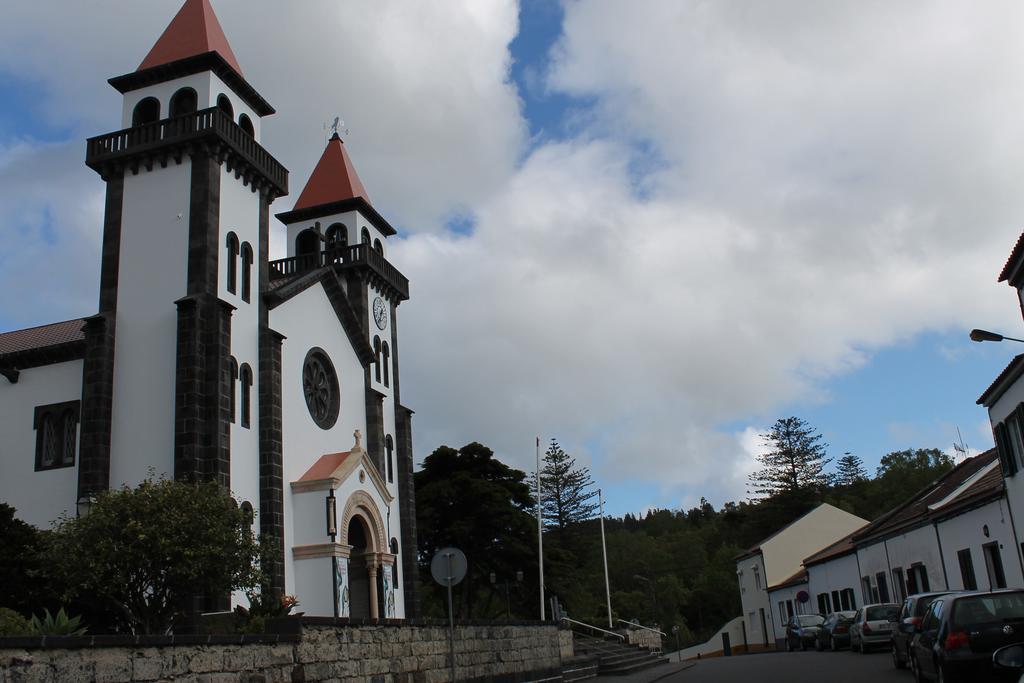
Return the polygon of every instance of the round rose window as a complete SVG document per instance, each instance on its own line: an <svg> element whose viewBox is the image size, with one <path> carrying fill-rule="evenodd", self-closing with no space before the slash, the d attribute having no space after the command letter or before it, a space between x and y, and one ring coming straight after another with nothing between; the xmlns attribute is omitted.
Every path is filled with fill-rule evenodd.
<svg viewBox="0 0 1024 683"><path fill-rule="evenodd" d="M338 379L332 363L322 349L313 348L306 355L303 367L303 387L306 404L314 422L323 429L328 429L334 425L339 414L340 402Z"/></svg>

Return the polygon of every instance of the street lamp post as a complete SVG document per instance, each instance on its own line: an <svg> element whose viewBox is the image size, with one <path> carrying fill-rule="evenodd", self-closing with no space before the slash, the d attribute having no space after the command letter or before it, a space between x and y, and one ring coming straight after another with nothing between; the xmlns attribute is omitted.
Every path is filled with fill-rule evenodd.
<svg viewBox="0 0 1024 683"><path fill-rule="evenodd" d="M973 329L969 334L971 340L975 342L980 342L991 341L989 342L1014 341L1024 343L1024 339L1020 339L1006 336L986 330L977 329Z"/></svg>

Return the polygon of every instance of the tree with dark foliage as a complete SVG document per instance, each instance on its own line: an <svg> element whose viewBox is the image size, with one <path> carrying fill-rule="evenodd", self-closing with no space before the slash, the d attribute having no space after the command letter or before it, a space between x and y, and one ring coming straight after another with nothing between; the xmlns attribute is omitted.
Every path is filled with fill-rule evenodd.
<svg viewBox="0 0 1024 683"><path fill-rule="evenodd" d="M826 487L829 481L823 469L831 460L826 457L827 444L822 443L822 436L803 420L797 417L779 418L768 432L761 435L763 444L768 450L757 457L763 468L749 476L755 498L762 499L774 496L784 496L790 498L802 498L815 495Z"/></svg>
<svg viewBox="0 0 1024 683"><path fill-rule="evenodd" d="M594 494L594 485L589 470L584 467L576 467L575 459L563 450L553 438L543 458L543 466L540 472L540 479L542 494L542 516L547 529L557 529L562 535L570 525L574 525L591 518L596 514L598 507Z"/></svg>
<svg viewBox="0 0 1024 683"><path fill-rule="evenodd" d="M454 589L459 602L457 610L463 618L494 616L491 602L504 603L504 595L499 596L490 581L490 574L494 572L496 582L515 580L517 571L522 571L527 582L536 574L535 521L530 512L536 506L524 472L509 467L497 459L489 447L473 442L457 450L443 445L424 459L421 470L415 473L417 527L421 568L427 577L431 559L438 550L447 546L455 546L466 554L469 566L466 578ZM434 591L434 606L439 606L440 588L427 578L424 582L425 594Z"/></svg>
<svg viewBox="0 0 1024 683"><path fill-rule="evenodd" d="M833 485L840 487L850 487L867 480L867 472L863 465L863 461L856 455L846 452L837 462L837 467L835 475L833 479Z"/></svg>

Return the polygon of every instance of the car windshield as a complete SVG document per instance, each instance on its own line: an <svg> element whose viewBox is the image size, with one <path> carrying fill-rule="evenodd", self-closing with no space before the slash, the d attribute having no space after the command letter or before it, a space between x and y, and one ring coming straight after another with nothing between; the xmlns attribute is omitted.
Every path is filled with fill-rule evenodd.
<svg viewBox="0 0 1024 683"><path fill-rule="evenodd" d="M846 611L838 613L838 620L841 622L845 622L852 621L856 615L856 611Z"/></svg>
<svg viewBox="0 0 1024 683"><path fill-rule="evenodd" d="M953 618L954 623L958 625L966 625L995 622L1024 620L1024 593L992 593L983 595L972 596L959 599L955 602Z"/></svg>
<svg viewBox="0 0 1024 683"><path fill-rule="evenodd" d="M937 595L934 595L932 596L927 596L919 598L914 610L917 615L923 615L927 610L930 605L937 598L941 596Z"/></svg>
<svg viewBox="0 0 1024 683"><path fill-rule="evenodd" d="M881 620L888 621L896 619L899 609L899 605L879 605L866 607L866 621L877 621Z"/></svg>
<svg viewBox="0 0 1024 683"><path fill-rule="evenodd" d="M814 626L821 625L824 620L820 615L803 615L798 617L798 621L800 626Z"/></svg>

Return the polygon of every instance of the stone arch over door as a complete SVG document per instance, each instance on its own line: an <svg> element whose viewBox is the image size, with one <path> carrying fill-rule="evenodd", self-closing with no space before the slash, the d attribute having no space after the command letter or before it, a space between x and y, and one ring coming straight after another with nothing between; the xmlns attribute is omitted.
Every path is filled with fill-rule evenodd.
<svg viewBox="0 0 1024 683"><path fill-rule="evenodd" d="M384 524L376 502L364 491L356 491L347 500L342 518L341 531L341 543L350 547L349 572L350 617L378 619L381 614L380 568L383 554L387 553L387 540Z"/></svg>

